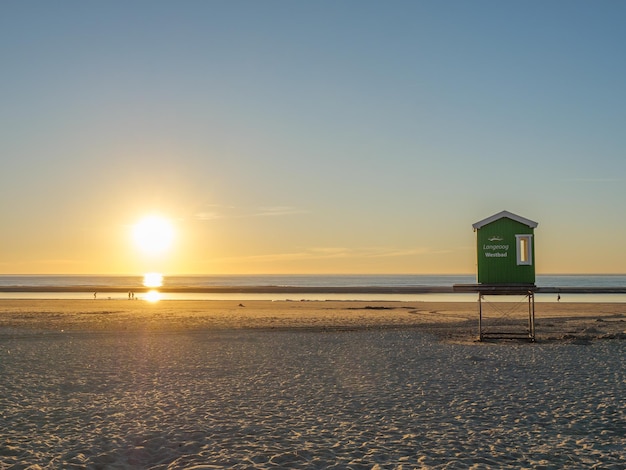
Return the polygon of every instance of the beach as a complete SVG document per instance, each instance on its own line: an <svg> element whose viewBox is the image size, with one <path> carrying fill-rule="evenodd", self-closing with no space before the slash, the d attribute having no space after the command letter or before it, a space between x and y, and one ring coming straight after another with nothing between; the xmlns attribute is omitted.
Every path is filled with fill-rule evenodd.
<svg viewBox="0 0 626 470"><path fill-rule="evenodd" d="M477 303L272 301L158 301L94 300L0 300L0 414L0 469L39 468L133 469L284 468L602 468L617 469L626 466L625 354L626 305L617 303L537 303L536 308L537 342L497 340L477 343ZM516 328L524 324L509 314L504 323Z"/></svg>
<svg viewBox="0 0 626 470"><path fill-rule="evenodd" d="M367 329L412 328L445 340L473 342L478 335L478 307L476 302L365 301L163 301L157 302L99 299L95 300L40 300L34 299L14 300L0 299L0 326L3 337L11 332L38 332L42 334L80 332L174 332L221 329L260 329L360 330ZM580 342L598 339L620 337L626 329L626 306L621 303L550 303L536 303L536 325L538 340L545 342L575 340ZM483 302L485 324L509 324L515 331L524 331L526 318L525 303Z"/></svg>

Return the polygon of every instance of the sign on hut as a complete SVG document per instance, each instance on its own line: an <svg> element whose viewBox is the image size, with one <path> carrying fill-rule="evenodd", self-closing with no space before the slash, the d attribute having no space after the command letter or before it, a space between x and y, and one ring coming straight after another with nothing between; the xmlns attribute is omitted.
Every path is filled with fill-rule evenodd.
<svg viewBox="0 0 626 470"><path fill-rule="evenodd" d="M535 341L534 307L535 277L535 264L534 231L538 223L507 211L502 211L472 225L476 233L477 251L477 284L454 286L455 291L466 292L478 292L479 316L479 337L481 341L488 336L496 338L526 338ZM509 303L511 308L496 307L505 303L494 304L494 308L498 310L501 322L488 325L483 321L484 313L483 302L487 295L516 295L528 300L528 320L526 332L512 331L515 326L513 311L518 305Z"/></svg>

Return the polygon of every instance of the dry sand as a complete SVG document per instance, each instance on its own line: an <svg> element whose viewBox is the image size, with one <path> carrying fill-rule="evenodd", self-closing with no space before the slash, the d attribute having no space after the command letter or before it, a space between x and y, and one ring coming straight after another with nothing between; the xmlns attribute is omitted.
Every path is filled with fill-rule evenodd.
<svg viewBox="0 0 626 470"><path fill-rule="evenodd" d="M234 468L597 468L626 469L626 373L624 365L626 305L620 304L537 303L537 343L503 341L475 344L477 308L475 303L377 302L278 302L170 301L151 304L140 301L1 300L0 311L0 468L179 469ZM519 318L487 318L519 328Z"/></svg>

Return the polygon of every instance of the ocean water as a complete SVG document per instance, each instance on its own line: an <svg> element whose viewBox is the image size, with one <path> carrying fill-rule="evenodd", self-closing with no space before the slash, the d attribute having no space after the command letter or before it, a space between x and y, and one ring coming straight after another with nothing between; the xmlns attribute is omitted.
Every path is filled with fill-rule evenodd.
<svg viewBox="0 0 626 470"><path fill-rule="evenodd" d="M194 275L190 276L164 276L162 289L175 288L201 289L211 287L263 287L276 286L301 287L356 287L360 288L375 287L450 287L455 284L469 284L477 282L474 275ZM143 276L61 275L0 275L0 288L7 290L0 293L0 298L34 298L75 299L93 298L93 294L84 289L96 291L109 288L138 289L143 288ZM267 293L207 293L195 292L175 293L159 292L159 298L163 300L257 299L262 300L373 300L476 301L476 294L456 293L391 294L348 293L334 294L308 294L302 295ZM626 275L538 275L536 285L540 287L603 287L626 288ZM561 302L626 302L626 294L561 294ZM101 294L99 298L127 299L127 292ZM536 294L536 301L556 301L555 294ZM10 292L11 288L25 288L30 288L31 292ZM63 288L66 292L45 292L49 288ZM139 293L137 298L145 298Z"/></svg>
<svg viewBox="0 0 626 470"><path fill-rule="evenodd" d="M171 287L211 287L218 286L241 287L288 286L300 287L410 287L414 286L437 287L447 287L456 284L467 284L476 282L475 275L373 275L214 275L164 276L164 285ZM0 287L22 286L31 287L70 287L74 286L105 287L120 287L135 286L139 287L143 285L143 275L131 276L83 275L0 275ZM626 287L626 274L576 274L572 275L537 275L537 287Z"/></svg>
<svg viewBox="0 0 626 470"><path fill-rule="evenodd" d="M218 275L194 275L192 276L164 276L164 286L171 287L199 288L212 287L259 287L278 286L301 287L394 287L417 286L450 286L454 284L475 282L475 276L471 275ZM0 279L0 287L9 287L13 286L24 287L83 287L87 286L96 288L111 287L141 287L143 283L143 276L62 275L19 275L15 276L3 275Z"/></svg>

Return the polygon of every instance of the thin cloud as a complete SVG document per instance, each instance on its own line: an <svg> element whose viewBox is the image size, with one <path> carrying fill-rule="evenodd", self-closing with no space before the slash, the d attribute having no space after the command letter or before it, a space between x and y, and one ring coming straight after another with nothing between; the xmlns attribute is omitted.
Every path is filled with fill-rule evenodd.
<svg viewBox="0 0 626 470"><path fill-rule="evenodd" d="M228 206L216 204L208 204L203 207L202 210L194 214L193 218L197 220L204 221L209 221L223 218L227 217L227 214L237 208L233 206Z"/></svg>
<svg viewBox="0 0 626 470"><path fill-rule="evenodd" d="M248 209L244 209L233 206L222 206L215 205L206 207L206 209L195 214L194 218L198 220L205 221L228 218L241 218L264 217L276 217L307 213L307 211L291 206L265 206Z"/></svg>
<svg viewBox="0 0 626 470"><path fill-rule="evenodd" d="M194 217L196 220L205 221L209 221L218 219L223 218L222 214L216 211L205 211L197 213L196 213Z"/></svg>
<svg viewBox="0 0 626 470"><path fill-rule="evenodd" d="M586 178L580 177L582 178L569 178L561 179L561 181L569 182L582 183L621 183L626 181L626 178L612 178L608 177L602 178Z"/></svg>
<svg viewBox="0 0 626 470"><path fill-rule="evenodd" d="M57 259L36 259L30 262L24 264L32 264L34 263L42 265L53 265L76 266L84 264L84 260L68 259L62 258Z"/></svg>
<svg viewBox="0 0 626 470"><path fill-rule="evenodd" d="M343 258L347 257L347 250L339 248L332 249L311 249L299 252L279 253L260 255L254 255L242 257L236 257L226 258L225 260L233 262L238 261L263 262L293 261L314 260L324 259Z"/></svg>
<svg viewBox="0 0 626 470"><path fill-rule="evenodd" d="M255 215L258 217L269 216L273 217L306 213L307 211L302 210L294 207L288 206L272 206L270 207L261 207Z"/></svg>
<svg viewBox="0 0 626 470"><path fill-rule="evenodd" d="M254 255L242 257L233 257L222 260L231 262L238 261L261 262L295 261L316 260L341 259L362 259L419 256L429 254L438 254L450 252L447 250L435 250L425 247L407 249L391 248L387 247L383 248L371 247L373 248L352 249L341 247L314 247L297 252L279 253L260 255Z"/></svg>
<svg viewBox="0 0 626 470"><path fill-rule="evenodd" d="M387 248L373 249L368 252L364 252L364 257L375 258L399 257L418 256L428 254L441 254L448 253L452 250L433 250L427 247L403 249Z"/></svg>

